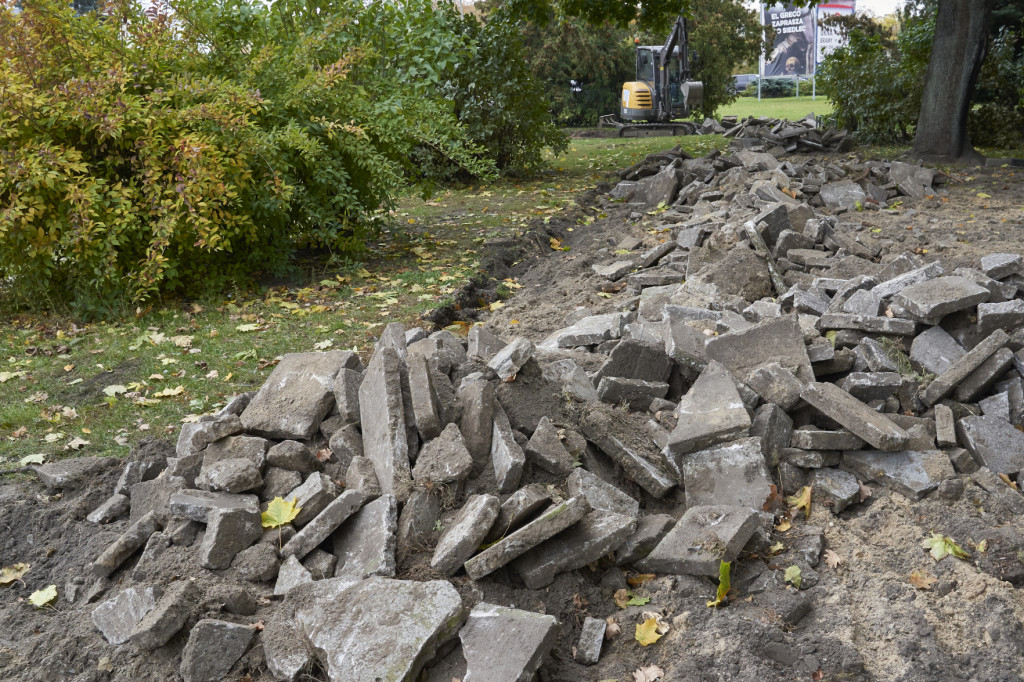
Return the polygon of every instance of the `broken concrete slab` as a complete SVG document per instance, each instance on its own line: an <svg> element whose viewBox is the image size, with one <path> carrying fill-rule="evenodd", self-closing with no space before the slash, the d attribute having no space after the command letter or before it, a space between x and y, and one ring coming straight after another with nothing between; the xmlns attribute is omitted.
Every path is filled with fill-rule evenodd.
<svg viewBox="0 0 1024 682"><path fill-rule="evenodd" d="M568 476L573 470L573 458L560 440L557 429L549 417L545 416L540 419L538 425L524 449L527 458L537 466L557 476Z"/></svg>
<svg viewBox="0 0 1024 682"><path fill-rule="evenodd" d="M578 641L575 651L575 660L583 665L595 665L599 660L607 624L605 620L587 616L581 628Z"/></svg>
<svg viewBox="0 0 1024 682"><path fill-rule="evenodd" d="M808 476L807 483L812 487L814 494L825 498L827 506L833 514L839 514L848 506L859 500L861 489L856 476L846 471L829 467L813 469Z"/></svg>
<svg viewBox="0 0 1024 682"><path fill-rule="evenodd" d="M845 391L831 384L816 382L807 385L801 394L803 400L819 411L840 424L855 435L879 449L889 451L897 451L904 447L909 437L907 433L887 418L869 407Z"/></svg>
<svg viewBox="0 0 1024 682"><path fill-rule="evenodd" d="M247 433L277 440L307 440L316 433L320 423L330 410L334 402L334 378L342 368L357 369L361 364L357 355L349 351L332 351L324 353L291 353L284 356L241 415L241 423Z"/></svg>
<svg viewBox="0 0 1024 682"><path fill-rule="evenodd" d="M961 382L977 369L998 350L1006 345L1009 340L1007 333L1001 330L997 330L987 337L971 350L951 364L948 369L931 382L920 397L922 404L930 407L946 396Z"/></svg>
<svg viewBox="0 0 1024 682"><path fill-rule="evenodd" d="M945 273L941 265L937 261L901 274L879 283L871 289L872 293L884 299L894 296L907 287L916 284L938 277Z"/></svg>
<svg viewBox="0 0 1024 682"><path fill-rule="evenodd" d="M751 419L736 387L735 380L726 368L713 360L700 375L688 392L680 401L676 410L677 425L670 435L665 451L675 460L686 453L745 436L749 431Z"/></svg>
<svg viewBox="0 0 1024 682"><path fill-rule="evenodd" d="M644 445L634 427L620 415L613 411L595 406L588 409L581 419L580 425L585 437L616 462L630 479L634 481L656 498L661 498L677 484L662 467L642 455Z"/></svg>
<svg viewBox="0 0 1024 682"><path fill-rule="evenodd" d="M569 494L573 496L585 496L592 510L599 510L637 518L639 510L639 502L617 488L584 468L580 467L575 469L569 477L567 483Z"/></svg>
<svg viewBox="0 0 1024 682"><path fill-rule="evenodd" d="M731 562L735 560L746 543L758 528L759 518L755 509L736 506L690 506L681 519L641 564L645 570L677 574L703 575L718 577L721 561Z"/></svg>
<svg viewBox="0 0 1024 682"><path fill-rule="evenodd" d="M294 499L296 504L300 509L292 523L298 528L309 522L331 503L339 494L339 488L330 477L323 473L315 472L308 476L303 483L288 494L287 499Z"/></svg>
<svg viewBox="0 0 1024 682"><path fill-rule="evenodd" d="M521 488L510 496L502 503L498 516L495 520L485 538L485 542L492 542L506 535L522 526L534 515L542 509L548 506L551 501L551 494L542 484L534 483Z"/></svg>
<svg viewBox="0 0 1024 682"><path fill-rule="evenodd" d="M459 634L467 667L463 682L512 682L532 679L555 643L561 626L553 616L481 602L473 608Z"/></svg>
<svg viewBox="0 0 1024 682"><path fill-rule="evenodd" d="M241 495L229 493L200 490L183 489L176 492L170 496L169 507L171 515L202 523L207 523L210 511L216 509L226 510L233 509L243 509L259 514L259 499L254 495Z"/></svg>
<svg viewBox="0 0 1024 682"><path fill-rule="evenodd" d="M893 298L893 302L901 307L917 320L931 324L937 324L942 317L956 311L971 308L988 300L989 294L987 289L966 278L955 276L943 276L909 286L903 289Z"/></svg>
<svg viewBox="0 0 1024 682"><path fill-rule="evenodd" d="M296 556L290 555L281 563L275 585L274 592L274 596L282 596L286 595L300 585L314 582L312 576L308 569L304 567Z"/></svg>
<svg viewBox="0 0 1024 682"><path fill-rule="evenodd" d="M472 495L466 502L445 530L438 542L431 561L431 568L447 576L453 576L480 546L496 520L500 509L500 501L495 495Z"/></svg>
<svg viewBox="0 0 1024 682"><path fill-rule="evenodd" d="M209 511L207 517L207 527L200 546L200 561L204 567L215 570L225 569L230 566L235 554L259 541L263 533L260 513L244 508L223 509L216 508Z"/></svg>
<svg viewBox="0 0 1024 682"><path fill-rule="evenodd" d="M769 363L755 369L746 375L746 383L753 390L766 402L775 404L784 410L792 409L799 401L803 384L792 371L776 363Z"/></svg>
<svg viewBox="0 0 1024 682"><path fill-rule="evenodd" d="M428 359L421 355L410 355L407 360L410 394L416 427L423 441L429 441L435 438L440 434L442 426L440 419L438 406L433 388Z"/></svg>
<svg viewBox="0 0 1024 682"><path fill-rule="evenodd" d="M1024 434L1007 422L992 416L967 416L958 421L956 430L960 441L978 463L997 474L1015 475L1024 470Z"/></svg>
<svg viewBox="0 0 1024 682"><path fill-rule="evenodd" d="M462 480L472 472L473 462L457 424L448 424L439 436L428 442L422 449L412 470L413 479L417 481L432 481L436 483L449 483Z"/></svg>
<svg viewBox="0 0 1024 682"><path fill-rule="evenodd" d="M507 345L507 342L480 325L474 325L469 331L467 339L468 344L467 351L467 356L471 358L477 358L484 362L488 362L503 348Z"/></svg>
<svg viewBox="0 0 1024 682"><path fill-rule="evenodd" d="M359 492L352 490L347 490L329 503L322 511L306 524L281 548L280 553L282 557L293 555L301 560L331 535L338 527L361 507L365 500L364 496Z"/></svg>
<svg viewBox="0 0 1024 682"><path fill-rule="evenodd" d="M631 339L623 339L612 351L593 377L593 382L596 387L604 377L622 377L654 382L666 382L671 372L672 362L662 345L654 345Z"/></svg>
<svg viewBox="0 0 1024 682"><path fill-rule="evenodd" d="M960 382L953 393L957 401L964 402L973 402L1009 370L1013 364L1014 358L1014 353L1005 347L999 349L988 358L976 369Z"/></svg>
<svg viewBox="0 0 1024 682"><path fill-rule="evenodd" d="M598 396L602 401L614 405L620 405L625 404L632 411L640 411L648 409L653 400L666 397L670 385L663 382L650 382L642 380L608 376L601 379L597 389Z"/></svg>
<svg viewBox="0 0 1024 682"><path fill-rule="evenodd" d="M271 447L266 454L267 465L305 474L322 471L323 465L305 444L292 440L285 440Z"/></svg>
<svg viewBox="0 0 1024 682"><path fill-rule="evenodd" d="M183 652L179 670L184 682L218 682L223 679L245 652L257 631L250 626L207 618L199 621L192 629Z"/></svg>
<svg viewBox="0 0 1024 682"><path fill-rule="evenodd" d="M202 590L190 579L181 579L171 584L164 592L153 609L147 613L131 632L129 640L136 649L143 651L150 651L166 644L183 626L197 607L202 596Z"/></svg>
<svg viewBox="0 0 1024 682"><path fill-rule="evenodd" d="M793 431L789 445L793 447L808 450L849 450L858 449L864 446L864 440L846 431L831 431L801 428Z"/></svg>
<svg viewBox="0 0 1024 682"><path fill-rule="evenodd" d="M955 477L955 473L947 455L940 450L918 451L882 452L865 450L844 452L841 467L866 481L878 481L913 500L919 500L926 494L936 489L943 480Z"/></svg>
<svg viewBox="0 0 1024 682"><path fill-rule="evenodd" d="M364 454L373 464L381 490L386 494L394 495L401 501L407 499L411 491L411 472L409 446L407 437L401 375L401 360L396 350L384 348L373 355L359 389L359 400L364 450Z"/></svg>
<svg viewBox="0 0 1024 682"><path fill-rule="evenodd" d="M1020 254L1004 253L987 254L981 258L980 264L982 272L993 279L1002 279L1021 272L1024 268L1024 258Z"/></svg>
<svg viewBox="0 0 1024 682"><path fill-rule="evenodd" d="M364 506L335 532L333 540L334 555L338 558L334 577L358 580L371 576L394 576L396 568L395 550L398 519L398 504L395 496L385 494Z"/></svg>
<svg viewBox="0 0 1024 682"><path fill-rule="evenodd" d="M362 493L367 500L375 499L381 495L380 485L377 481L373 465L364 457L355 457L350 463L345 475L345 484L347 489L356 490Z"/></svg>
<svg viewBox="0 0 1024 682"><path fill-rule="evenodd" d="M823 330L838 330L849 329L872 333L885 334L899 336L909 336L915 334L916 324L913 320L882 316L870 316L846 313L827 313L819 319L819 327Z"/></svg>
<svg viewBox="0 0 1024 682"><path fill-rule="evenodd" d="M551 584L559 574L580 568L596 561L614 551L632 535L636 527L635 517L598 510L587 513L584 518L556 536L531 549L513 562L512 566L529 589L541 589Z"/></svg>
<svg viewBox="0 0 1024 682"><path fill-rule="evenodd" d="M946 330L939 326L933 326L916 336L911 344L910 357L911 362L923 371L938 376L948 370L952 364L964 356L967 352Z"/></svg>
<svg viewBox="0 0 1024 682"><path fill-rule="evenodd" d="M218 419L183 424L179 434L176 449L176 454L179 458L193 455L204 449L210 444L221 439L241 433L244 429L243 425L238 416L230 414Z"/></svg>
<svg viewBox="0 0 1024 682"><path fill-rule="evenodd" d="M753 371L766 364L775 363L789 370L802 382L813 381L814 375L803 342L803 335L795 316L787 316L766 321L746 330L722 334L707 340L705 349L706 359L719 361L741 381L749 384L748 378ZM764 348L772 348L771 357L765 357Z"/></svg>
<svg viewBox="0 0 1024 682"><path fill-rule="evenodd" d="M554 332L540 344L541 348L551 350L581 346L593 346L608 340L621 338L623 328L626 323L626 317L621 313L608 313L610 314L595 315L583 318L571 326Z"/></svg>
<svg viewBox="0 0 1024 682"><path fill-rule="evenodd" d="M640 518L637 523L636 529L619 547L615 553L615 564L620 566L633 564L645 558L664 537L677 521L673 516L666 514L651 514Z"/></svg>
<svg viewBox="0 0 1024 682"><path fill-rule="evenodd" d="M432 539L432 535L441 517L441 489L416 487L403 506L399 515L396 540L397 562L401 563L412 553L426 550Z"/></svg>
<svg viewBox="0 0 1024 682"><path fill-rule="evenodd" d="M474 461L475 468L480 471L487 463L491 453L493 428L493 418L495 405L493 385L485 381L474 381L459 390L459 394L463 407L460 428L467 449Z"/></svg>
<svg viewBox="0 0 1024 682"><path fill-rule="evenodd" d="M535 349L533 343L524 337L517 337L504 347L488 362L488 366L496 372L502 381L511 381L523 366L532 356Z"/></svg>
<svg viewBox="0 0 1024 682"><path fill-rule="evenodd" d="M104 524L109 523L129 512L130 503L129 498L125 495L115 493L108 498L98 507L88 514L86 520L92 523L99 524Z"/></svg>
<svg viewBox="0 0 1024 682"><path fill-rule="evenodd" d="M454 635L462 620L463 607L458 592L446 581L415 582L372 577L337 591L329 597L316 598L316 591L302 599L295 613L295 622L304 633L325 668L331 682L375 682L382 679L414 680L422 667L435 653L438 647Z"/></svg>
<svg viewBox="0 0 1024 682"><path fill-rule="evenodd" d="M491 458L499 493L510 493L518 487L526 461L526 455L516 440L507 416L499 403L495 400L493 416L491 444Z"/></svg>
<svg viewBox="0 0 1024 682"><path fill-rule="evenodd" d="M160 530L162 526L154 512L149 512L137 521L129 526L125 532L114 541L92 564L92 571L96 576L107 577L115 571L133 554L144 546L152 534Z"/></svg>
<svg viewBox="0 0 1024 682"><path fill-rule="evenodd" d="M591 510L587 501L583 496L578 496L551 507L539 517L505 537L464 563L467 574L473 580L478 580L510 562L530 549L559 533L583 518Z"/></svg>
<svg viewBox="0 0 1024 682"><path fill-rule="evenodd" d="M127 642L132 631L147 614L154 609L163 591L162 587L155 585L140 585L127 588L115 597L99 604L91 613L91 621L110 644L119 645Z"/></svg>
<svg viewBox="0 0 1024 682"><path fill-rule="evenodd" d="M223 491L231 493L243 493L263 487L263 481L258 467L247 459L236 458L232 459L222 459L205 468L196 479L196 487L213 491Z"/></svg>
<svg viewBox="0 0 1024 682"><path fill-rule="evenodd" d="M826 206L833 209L838 208L852 209L858 204L862 205L867 196L863 189L856 183L849 179L844 179L828 183L821 186L819 195Z"/></svg>
<svg viewBox="0 0 1024 682"><path fill-rule="evenodd" d="M760 509L771 495L772 481L764 458L762 439L754 437L741 439L704 449L682 456L679 465L682 475L687 506L700 506L714 503L737 506L747 506Z"/></svg>

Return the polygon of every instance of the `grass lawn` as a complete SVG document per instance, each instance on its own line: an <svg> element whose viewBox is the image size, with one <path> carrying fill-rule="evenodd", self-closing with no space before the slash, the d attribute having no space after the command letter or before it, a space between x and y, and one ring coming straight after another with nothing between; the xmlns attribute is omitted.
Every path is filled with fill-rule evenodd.
<svg viewBox="0 0 1024 682"><path fill-rule="evenodd" d="M796 120L804 118L807 114L812 112L816 115L820 116L832 113L832 107L830 101L822 95L818 95L816 99L812 99L810 95L798 97L774 98L764 98L760 101L755 97L741 97L731 104L722 107L717 111L717 116L734 115L742 118L747 116L781 118Z"/></svg>
<svg viewBox="0 0 1024 682"><path fill-rule="evenodd" d="M303 276L293 281L232 292L214 300L168 301L152 309L92 324L60 314L0 314L0 470L32 462L87 455L125 455L140 438L149 435L175 438L181 423L218 408L233 394L258 389L283 353L352 348L367 356L386 322L399 321L413 326L422 313L446 303L457 288L478 272L482 244L488 238L520 233L532 219L542 219L571 206L576 194L650 153L680 144L697 157L728 143L718 135L674 138L572 140L567 154L551 159L551 168L534 178L449 189L427 201L410 195L401 201L389 228L370 247L363 262L333 268L316 261L303 264ZM518 286L514 280L502 288L508 295Z"/></svg>

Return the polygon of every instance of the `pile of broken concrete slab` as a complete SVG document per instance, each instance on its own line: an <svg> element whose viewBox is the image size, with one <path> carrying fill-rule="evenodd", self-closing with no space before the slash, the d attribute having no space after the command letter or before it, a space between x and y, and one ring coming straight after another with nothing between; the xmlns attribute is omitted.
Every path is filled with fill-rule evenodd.
<svg viewBox="0 0 1024 682"><path fill-rule="evenodd" d="M701 131L705 134L720 134L732 139L734 147L746 149L762 148L778 155L799 152L849 151L853 146L854 140L845 130L819 127L817 120L813 113L798 121L782 119L757 117L747 117L741 121L735 116L723 116L720 122L707 118L701 125Z"/></svg>
<svg viewBox="0 0 1024 682"><path fill-rule="evenodd" d="M817 183L819 197L841 172L780 163L771 156L744 151L667 165L677 185L669 194L659 246L594 268L622 293L613 312L570 311L562 328L535 343L524 336L506 340L477 325L466 338L388 324L365 368L355 352L286 354L258 392L237 397L219 412L183 426L172 458L129 461L114 495L88 518L106 524L129 515L127 529L93 564L98 576L120 575L122 590L93 610L93 622L109 642L151 651L188 632L179 667L186 682L223 679L250 648L256 633L244 617L261 614L260 654L276 680L293 680L318 665L331 680L409 679L460 643L468 679L530 679L560 637L554 616L472 600L455 589L471 581L513 582L539 591L561 574L601 562L651 572L717 577L721 565L768 549L780 513L779 496L806 488L835 514L863 501L864 483L880 484L914 500L931 493L954 495L965 471L1024 511L1024 499L1006 483L1024 467L1024 339L1024 258L998 253L951 274L912 255L880 254L885 245L800 201L801 191ZM579 663L599 662L606 621L587 617L574 650ZM778 563L802 568L802 590L812 586L823 543L820 531L811 548L789 549ZM222 615L196 620L205 573L235 581L221 593ZM264 529L260 515L276 497L295 501L299 515L281 527ZM901 172L925 185L921 172L891 165L869 166L869 177L889 177L888 199ZM166 578L171 556L188 560L175 581ZM247 586L263 586L265 611L260 611ZM678 170L694 175L678 195Z"/></svg>

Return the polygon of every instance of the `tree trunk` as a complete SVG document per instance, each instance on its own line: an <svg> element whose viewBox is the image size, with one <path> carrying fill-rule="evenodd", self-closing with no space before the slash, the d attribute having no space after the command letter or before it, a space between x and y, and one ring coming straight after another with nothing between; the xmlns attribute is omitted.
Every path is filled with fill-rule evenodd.
<svg viewBox="0 0 1024 682"><path fill-rule="evenodd" d="M914 154L919 157L934 160L953 160L976 155L967 135L967 118L975 83L984 58L993 0L939 0L935 35L932 48L913 147Z"/></svg>

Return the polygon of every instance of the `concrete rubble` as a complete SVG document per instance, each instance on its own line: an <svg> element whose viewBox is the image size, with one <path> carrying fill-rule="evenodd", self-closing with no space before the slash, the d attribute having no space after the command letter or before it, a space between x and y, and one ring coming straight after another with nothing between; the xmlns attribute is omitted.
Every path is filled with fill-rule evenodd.
<svg viewBox="0 0 1024 682"><path fill-rule="evenodd" d="M676 181L656 247L597 258L591 277L630 295L614 309L576 311L544 339L502 338L479 326L466 339L390 324L366 365L352 352L287 354L247 404L182 427L174 454L155 468L134 465L120 488L87 518L120 534L92 563L95 576L118 581L117 593L93 607L92 621L109 643L156 650L181 632L180 673L185 680L227 680L237 661L261 655L274 679L293 680L316 663L335 680L419 679L442 660L461 657L463 680L533 680L566 625L549 615L487 603L483 586L512 584L542 591L564 574L603 564L709 582L725 560L737 571L775 541L773 527L791 514L780 500L809 486L811 499L837 515L857 512L867 486L884 486L912 500L944 493L964 470L1014 477L1024 470L1023 311L1017 289L1024 263L1016 254L996 254L954 273L843 224L845 211L882 209L891 201L939 191L935 174L916 165L870 162L858 176L839 165L779 157L796 150L844 149L848 137L813 124L751 119L723 127L735 149L701 159L652 155L622 175L624 184L672 171ZM163 586L134 580L132 557L156 552L164 538L190 555L191 567L256 590L278 605L255 646L246 620L201 612L199 589L186 576ZM573 632L578 663L598 664L607 623L589 616ZM280 528L263 529L260 516L275 497L296 501L298 516ZM814 584L819 548L811 560L801 554L805 589ZM759 590L782 592L776 570L766 569ZM265 553L272 575L240 571ZM412 581L401 566L409 558L425 572ZM60 488L52 466L39 476ZM807 613L804 601L783 611Z"/></svg>

